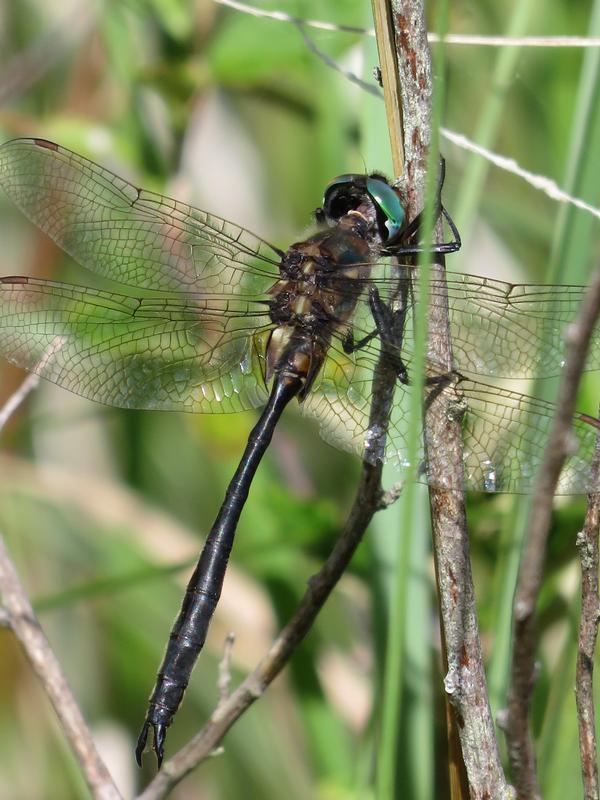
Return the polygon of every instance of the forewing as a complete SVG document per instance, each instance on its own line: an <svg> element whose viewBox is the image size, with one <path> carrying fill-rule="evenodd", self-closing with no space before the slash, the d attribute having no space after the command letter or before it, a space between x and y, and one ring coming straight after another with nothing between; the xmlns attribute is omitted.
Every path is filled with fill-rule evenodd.
<svg viewBox="0 0 600 800"><path fill-rule="evenodd" d="M215 216L155 193L139 189L111 172L56 144L37 139L17 139L0 146L0 185L12 201L35 223L81 264L98 274L122 284L160 291L186 291L238 294L265 291L276 277L281 253L246 230Z"/></svg>
<svg viewBox="0 0 600 800"><path fill-rule="evenodd" d="M565 359L565 338L568 326L574 319L586 291L584 286L516 285L479 276L447 273L447 293L454 359L457 370L475 375L512 378L549 377L560 373ZM389 272L389 267L377 265L373 272L373 282L384 299L391 300L397 293L398 280L378 276L385 270ZM600 333L596 330L592 339L587 364L589 369L600 369ZM441 282L435 280L431 282L428 306L444 304L445 288ZM404 352L412 353L412 320L409 312L404 339ZM412 287L416 301L419 302L418 276L413 272Z"/></svg>
<svg viewBox="0 0 600 800"><path fill-rule="evenodd" d="M133 298L115 293L26 278L2 278L0 282L0 354L13 363L91 400L125 408L175 410L197 412L224 412L237 411L262 405L267 397L262 370L264 342L270 323L263 304L257 301L199 295L175 295L157 298Z"/></svg>

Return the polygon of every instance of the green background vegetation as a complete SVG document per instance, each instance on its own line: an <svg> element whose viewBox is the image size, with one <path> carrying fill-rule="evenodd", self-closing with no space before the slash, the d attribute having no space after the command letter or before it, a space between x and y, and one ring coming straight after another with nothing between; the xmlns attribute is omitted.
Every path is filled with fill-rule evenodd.
<svg viewBox="0 0 600 800"><path fill-rule="evenodd" d="M0 2L0 140L28 134L53 139L141 184L225 216L284 246L305 234L326 182L341 172L390 169L383 103L367 95L313 55L294 26L238 14L206 0L125 0L51 8L40 1ZM256 415L199 416L110 410L44 384L3 431L0 489L0 526L79 702L126 797L153 774L152 758L138 774L132 750L168 632L180 602L189 567L212 521ZM368 798L376 759L391 572L400 538L411 534L409 580L401 599L406 619L397 795L415 800L446 796L444 713L425 493L421 492L413 519L405 519L401 503L375 520L345 577L287 671L226 737L225 753L205 764L173 793L178 798ZM235 630L234 679L238 680L256 663L331 547L353 497L359 463L321 442L314 425L290 410L257 477L238 530L231 573L204 652L169 737L168 753L185 743L209 715L216 699L217 665L226 631ZM579 50L511 49L448 46L443 124L504 154L598 206L600 180L597 57ZM443 141L448 167L445 203L458 223L466 245L448 264L452 269L522 282L583 283L599 256L597 224L585 213L567 211L526 185ZM540 676L535 697L534 722L544 798L578 797L580 781L573 688L578 600L575 536L582 523L584 500L558 500L541 605ZM8 631L0 631L0 797L23 798L86 798L86 789L34 677ZM511 597L526 502L521 497L472 495L469 501L475 579L494 710L503 707ZM453 2L449 30L459 33L600 34L600 13L590 2L516 2ZM86 275L0 197L0 274L22 274L90 283ZM368 79L377 59L373 39L356 34L310 31L311 38L334 59ZM368 1L260 3L304 17L371 27ZM589 375L582 390L581 409L595 413L599 382ZM23 374L4 363L1 368L2 399L20 383Z"/></svg>

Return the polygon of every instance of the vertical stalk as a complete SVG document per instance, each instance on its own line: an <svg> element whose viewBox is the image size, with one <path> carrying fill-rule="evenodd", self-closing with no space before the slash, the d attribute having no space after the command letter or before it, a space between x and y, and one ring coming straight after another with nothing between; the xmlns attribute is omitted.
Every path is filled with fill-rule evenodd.
<svg viewBox="0 0 600 800"><path fill-rule="evenodd" d="M576 697L582 777L585 800L596 800L600 795L600 785L598 775L597 741L595 725L595 709L593 685L594 660L598 631L600 604L598 572L600 559L598 538L600 525L600 494L590 494L583 528L577 538L581 567L581 613L580 613L575 693ZM593 472L597 479L600 469L600 436L597 442L594 460Z"/></svg>
<svg viewBox="0 0 600 800"><path fill-rule="evenodd" d="M477 623L467 535L463 483L460 420L449 413L448 401L442 392L427 407L424 424L425 449L430 479L430 506L446 668L445 689L449 700L448 715L459 735L468 784L458 762L452 772L453 797L510 797L511 793L502 771L488 699ZM389 31L379 44L381 57L391 40L395 43L397 70L386 67L383 79L400 81L397 91L386 91L386 105L401 97L401 113L388 110L388 120L401 119L405 170L402 176L408 218L412 219L426 206L423 241L432 241L434 196L433 187L426 193L426 174L435 175L437 162L437 136L432 137L432 125L437 135L437 114L432 115L432 66L428 46L422 0L394 0L379 3L373 0L377 19L394 25L394 36ZM447 302L428 310L428 350L439 363L452 370L452 355ZM384 725L379 768L383 771L378 780L379 796L394 796L393 752L397 735L389 734L390 724ZM437 282L445 276L443 260L434 264L420 263L420 297L426 298L430 268ZM415 317L416 350L422 351L427 328L425 301ZM421 403L419 387L422 375L411 375L415 403ZM438 223L434 234L441 238L443 231ZM397 148L399 136L393 135L392 146ZM397 155L393 154L395 164L400 163Z"/></svg>

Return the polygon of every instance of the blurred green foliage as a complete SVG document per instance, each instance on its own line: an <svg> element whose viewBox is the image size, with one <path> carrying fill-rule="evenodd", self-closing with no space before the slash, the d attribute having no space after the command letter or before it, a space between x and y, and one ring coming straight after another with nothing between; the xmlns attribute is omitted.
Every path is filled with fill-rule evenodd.
<svg viewBox="0 0 600 800"><path fill-rule="evenodd" d="M282 246L303 236L327 180L342 172L390 168L384 108L315 57L293 25L245 16L205 0L130 0L50 6L38 0L0 3L0 140L27 134L53 139L141 184L217 212ZM180 602L187 569L210 526L255 415L201 416L116 411L91 404L51 386L42 386L4 431L0 525L63 667L126 797L151 776L151 760L138 776L132 749L168 632ZM285 674L227 735L224 754L211 760L174 791L173 798L369 798L377 749L390 570L402 531L402 504L377 518L344 579ZM206 721L216 701L216 667L227 630L237 630L233 675L237 681L255 664L331 547L353 497L359 464L321 442L313 425L290 410L260 471L241 521L230 576L207 643L167 743L172 753ZM447 47L444 126L473 138L485 131L486 144L598 205L598 150L600 131L590 98L599 92L593 57L576 50L515 50L501 85L495 79L502 54L497 48ZM486 167L476 176L470 156L444 143L448 167L444 205L457 211L466 246L449 267L519 282L544 280L551 268L563 283L583 281L599 255L597 229L583 213L566 211L516 178ZM575 538L585 508L582 498L558 502L540 611L540 679L535 693L535 725L544 798L580 796L573 683L578 595ZM425 497L415 516L408 593L404 599L407 628L397 796L420 800L446 796L444 714ZM0 631L0 796L23 799L86 797L86 792L46 700L8 631ZM503 703L511 599L524 509L519 498L471 496L469 505L474 569L494 710ZM591 3L559 1L521 22L507 5L489 0L452 4L451 32L502 34L520 23L528 34L586 34L594 12ZM0 198L0 274L27 274L86 283L86 276ZM369 80L376 58L372 40L362 35L311 30L311 38L325 53ZM371 27L369 2L272 1L260 6L348 25ZM599 382L590 376L581 392L582 409L594 413ZM2 364L2 398L23 378L16 370ZM578 93L582 75L589 82L587 103Z"/></svg>

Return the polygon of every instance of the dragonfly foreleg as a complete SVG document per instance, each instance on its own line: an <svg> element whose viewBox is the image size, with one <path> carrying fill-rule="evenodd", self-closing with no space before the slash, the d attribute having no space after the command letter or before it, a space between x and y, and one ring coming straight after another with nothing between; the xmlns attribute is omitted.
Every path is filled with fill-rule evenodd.
<svg viewBox="0 0 600 800"><path fill-rule="evenodd" d="M394 310L382 300L377 287L371 287L369 295L369 303L371 311L383 348L395 371L401 383L408 385L409 380L407 371L401 357L402 339L405 325L407 306L404 301L400 309Z"/></svg>
<svg viewBox="0 0 600 800"><path fill-rule="evenodd" d="M442 215L449 227L453 237L452 241L436 244L424 245L411 243L418 235L422 226L423 216L423 210L399 233L397 238L406 243L395 246L393 240L389 240L386 244L386 249L395 254L417 254L422 252L446 254L458 251L461 247L461 238L455 223L443 205L441 199L441 195L445 177L445 159L441 156L434 211L434 216L436 220Z"/></svg>

